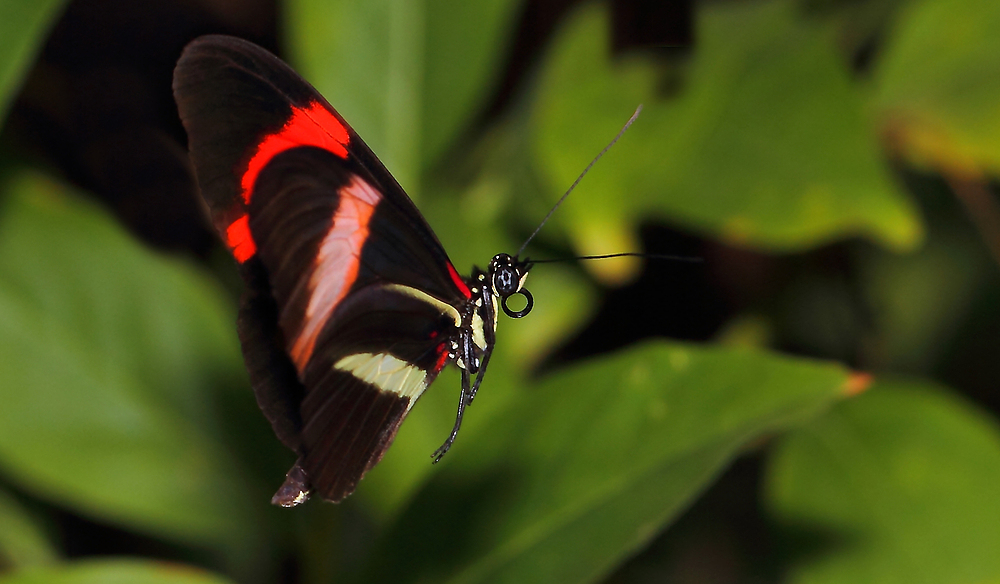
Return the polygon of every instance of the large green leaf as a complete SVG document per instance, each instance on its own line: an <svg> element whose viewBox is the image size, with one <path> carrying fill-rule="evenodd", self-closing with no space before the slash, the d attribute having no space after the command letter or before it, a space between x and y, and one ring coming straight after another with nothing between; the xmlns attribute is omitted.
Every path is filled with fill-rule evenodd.
<svg viewBox="0 0 1000 584"><path fill-rule="evenodd" d="M0 584L225 584L231 581L193 567L170 563L124 559L116 560L89 560L41 568L30 569L16 572L0 577Z"/></svg>
<svg viewBox="0 0 1000 584"><path fill-rule="evenodd" d="M56 559L58 555L36 520L7 493L0 491L0 571L8 567L20 568L28 566L51 563Z"/></svg>
<svg viewBox="0 0 1000 584"><path fill-rule="evenodd" d="M711 3L698 8L696 44L678 96L664 99L659 92L661 66L652 59L638 55L613 61L609 55L607 18L597 6L580 11L559 35L543 71L535 109L537 166L554 190L565 188L620 127L638 103L646 104L642 115L622 139L588 175L558 218L584 253L602 253L632 249L630 226L653 215L735 243L780 250L798 250L846 235L867 235L895 248L910 248L919 240L921 228L913 206L891 181L860 97L824 29L796 16L792 2Z"/></svg>
<svg viewBox="0 0 1000 584"><path fill-rule="evenodd" d="M980 583L1000 581L1000 455L1000 431L995 420L936 386L925 382L878 383L864 396L841 404L817 421L790 434L774 453L768 474L767 500L779 519L800 531L808 529L831 542L830 548L814 552L792 569L790 582L802 583Z"/></svg>
<svg viewBox="0 0 1000 584"><path fill-rule="evenodd" d="M1000 4L981 0L920 0L909 3L889 32L885 48L875 71L876 94L875 105L886 130L899 141L914 162L927 164L949 171L988 169L994 173L1000 172L1000 68Z"/></svg>
<svg viewBox="0 0 1000 584"><path fill-rule="evenodd" d="M29 174L4 183L5 204L0 219L0 404L0 469L26 490L90 516L190 541L244 541L256 532L247 511L246 480L217 439L212 408L220 385L234 387L233 371L240 371L231 310L213 284L189 267L144 250L103 213L52 182Z"/></svg>
<svg viewBox="0 0 1000 584"><path fill-rule="evenodd" d="M478 112L498 74L503 44L518 3L514 0L491 0L472 2L461 0L382 0L369 2L297 0L288 4L288 34L294 59L301 70L365 139L404 187L413 192L421 186L421 172L441 155Z"/></svg>
<svg viewBox="0 0 1000 584"><path fill-rule="evenodd" d="M39 0L28 2L8 1L0 3L0 126L5 118L10 101L19 89L24 75L31 64L38 49L44 41L49 28L59 14L65 1L61 0Z"/></svg>
<svg viewBox="0 0 1000 584"><path fill-rule="evenodd" d="M483 582L589 582L601 577L654 536L687 505L749 440L808 418L843 394L850 376L838 365L790 359L753 351L709 349L690 346L653 343L554 374L519 395L481 431L463 439L460 452L453 453L394 526L366 581Z"/></svg>

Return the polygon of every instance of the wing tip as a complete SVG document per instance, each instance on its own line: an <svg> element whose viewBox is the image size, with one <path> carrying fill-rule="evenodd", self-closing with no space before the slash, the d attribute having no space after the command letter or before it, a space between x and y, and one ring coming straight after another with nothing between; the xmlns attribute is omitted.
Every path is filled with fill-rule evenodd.
<svg viewBox="0 0 1000 584"><path fill-rule="evenodd" d="M272 498L271 504L287 508L298 506L308 500L310 495L310 490L308 477L298 461L290 470L287 474L284 482Z"/></svg>

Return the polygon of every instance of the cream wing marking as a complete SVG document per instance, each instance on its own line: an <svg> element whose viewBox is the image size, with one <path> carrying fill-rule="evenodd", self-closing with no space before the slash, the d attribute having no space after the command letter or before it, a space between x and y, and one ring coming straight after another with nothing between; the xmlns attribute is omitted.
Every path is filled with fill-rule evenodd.
<svg viewBox="0 0 1000 584"><path fill-rule="evenodd" d="M407 295L432 305L439 309L441 313L447 315L452 318L455 323L456 327L461 327L462 323L461 315L455 307L447 303L437 299L426 293L418 289L398 284L387 284L382 288Z"/></svg>
<svg viewBox="0 0 1000 584"><path fill-rule="evenodd" d="M334 368L349 373L359 379L375 386L381 390L409 399L408 410L427 387L427 376L425 371L387 353L358 353L341 358L334 364Z"/></svg>
<svg viewBox="0 0 1000 584"><path fill-rule="evenodd" d="M360 177L354 176L350 182L338 191L340 202L334 212L331 228L324 237L320 245L309 280L310 295L304 319L289 351L299 371L303 371L311 356L318 336L334 310L350 289L357 277L360 260L361 249L368 235L368 225L376 206L383 199L380 193Z"/></svg>
<svg viewBox="0 0 1000 584"><path fill-rule="evenodd" d="M408 410L427 387L427 373L422 369L383 352L384 353L360 353L343 357L334 364L334 368L351 374L361 380L376 386L382 391L386 391L409 399ZM457 328L461 326L461 315L455 307L437 299L418 289L398 284L386 284L382 288L412 297L436 307L444 314L452 318ZM477 314L473 317L478 319L478 336L482 338L482 321ZM486 345L483 338L482 346Z"/></svg>

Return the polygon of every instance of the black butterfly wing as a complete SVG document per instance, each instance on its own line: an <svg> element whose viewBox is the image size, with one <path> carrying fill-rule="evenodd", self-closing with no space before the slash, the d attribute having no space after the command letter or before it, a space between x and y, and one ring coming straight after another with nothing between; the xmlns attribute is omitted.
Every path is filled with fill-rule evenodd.
<svg viewBox="0 0 1000 584"><path fill-rule="evenodd" d="M462 321L458 309L472 296L418 210L362 140L309 84L273 55L254 45L231 37L212 36L198 39L186 48L174 73L174 90L201 189L217 228L240 264L247 288L240 316L240 337L257 400L281 440L301 455L275 502L295 505L309 489L332 501L351 493L360 477L380 459L410 407L450 358L449 353Z"/></svg>

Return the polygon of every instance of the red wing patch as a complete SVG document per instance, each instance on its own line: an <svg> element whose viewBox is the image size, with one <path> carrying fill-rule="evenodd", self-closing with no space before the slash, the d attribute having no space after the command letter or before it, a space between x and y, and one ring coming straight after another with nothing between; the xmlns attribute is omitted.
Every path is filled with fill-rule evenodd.
<svg viewBox="0 0 1000 584"><path fill-rule="evenodd" d="M456 270L450 262L446 264L451 277L456 286L463 295L468 299L472 299L472 294L467 285L459 275Z"/></svg>
<svg viewBox="0 0 1000 584"><path fill-rule="evenodd" d="M260 172L275 156L291 148L306 146L315 146L329 151L342 158L347 158L350 139L347 128L322 104L314 101L306 108L293 107L291 116L279 131L268 135L261 140L241 179L241 197L244 205L249 206L253 189ZM243 263L256 254L256 246L249 228L249 218L244 212L227 227L225 235L226 242L238 262Z"/></svg>
<svg viewBox="0 0 1000 584"><path fill-rule="evenodd" d="M437 346L436 350L438 353L438 358L436 362L433 370L435 374L441 371L448 362L449 354L448 348L446 343L442 343Z"/></svg>
<svg viewBox="0 0 1000 584"><path fill-rule="evenodd" d="M256 252L256 245L252 237L249 227L249 219L248 215L244 213L229 225L226 231L226 243L230 248L235 258L238 262L242 263L251 258Z"/></svg>
<svg viewBox="0 0 1000 584"><path fill-rule="evenodd" d="M242 197L245 204L249 205L253 187L260 172L273 157L290 148L302 146L313 146L325 149L342 158L348 157L349 134L345 126L324 106L318 102L313 102L306 108L293 107L291 116L280 130L264 137L260 142L256 152L250 160L241 179Z"/></svg>

